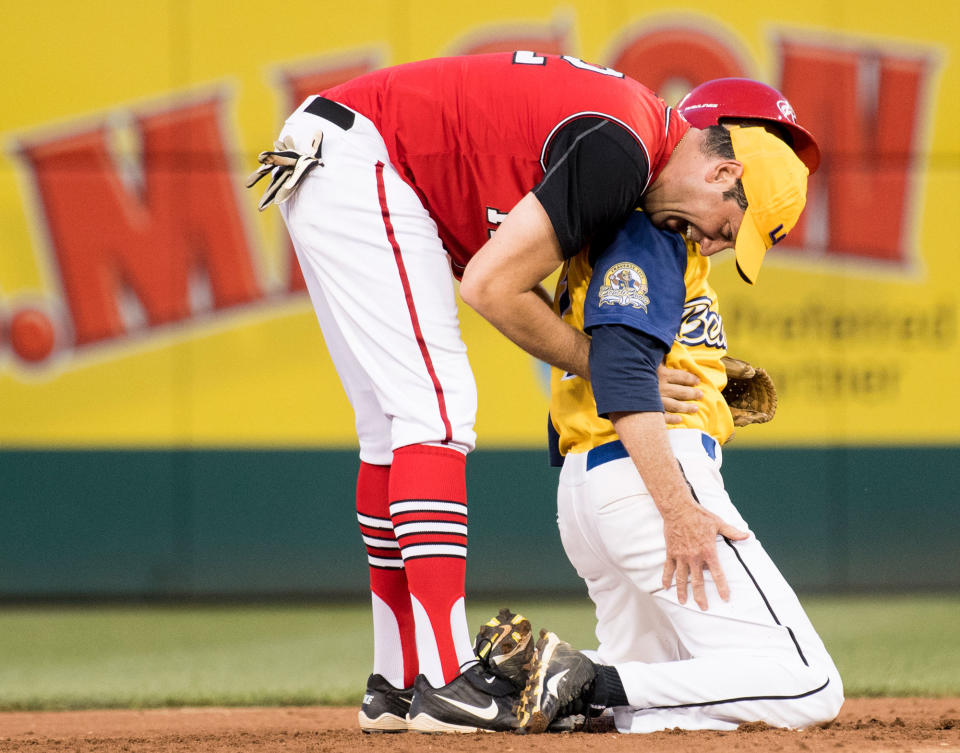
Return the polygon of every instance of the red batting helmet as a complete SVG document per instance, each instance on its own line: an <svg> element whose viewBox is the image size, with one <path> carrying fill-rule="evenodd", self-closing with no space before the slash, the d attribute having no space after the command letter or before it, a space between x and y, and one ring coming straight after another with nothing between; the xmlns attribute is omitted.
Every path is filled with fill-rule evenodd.
<svg viewBox="0 0 960 753"><path fill-rule="evenodd" d="M744 78L721 78L705 82L692 90L677 104L677 109L692 126L701 129L720 124L724 119L748 119L772 122L784 128L791 141L792 148L812 174L820 164L820 150L812 134L796 122L796 115L791 105L784 95L776 89L760 82Z"/></svg>

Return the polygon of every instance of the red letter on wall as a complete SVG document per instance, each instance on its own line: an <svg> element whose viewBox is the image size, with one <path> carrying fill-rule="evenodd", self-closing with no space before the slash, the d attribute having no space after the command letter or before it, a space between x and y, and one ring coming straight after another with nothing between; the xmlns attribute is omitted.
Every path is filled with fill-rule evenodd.
<svg viewBox="0 0 960 753"><path fill-rule="evenodd" d="M241 219L237 195L219 125L218 101L206 101L138 118L137 127L143 146L143 184L141 192L124 185L111 156L105 127L23 147L23 153L33 171L72 322L76 346L116 337L126 333L119 302L124 286L133 292L142 306L150 327L190 317L190 278L201 269L208 275L214 309L246 303L262 297L252 267L251 252Z"/></svg>
<svg viewBox="0 0 960 753"><path fill-rule="evenodd" d="M823 152L822 168L811 179L807 210L786 241L791 246L817 247L826 253L895 261L906 260L909 239L905 237L910 209L909 180L917 152L917 130L927 113L921 112L921 97L929 67L928 59L898 57L872 48L868 51L781 41L782 89L796 109L799 121L815 134ZM814 223L825 223L827 231L825 240L815 239ZM818 192L826 192L826 202L816 200Z"/></svg>

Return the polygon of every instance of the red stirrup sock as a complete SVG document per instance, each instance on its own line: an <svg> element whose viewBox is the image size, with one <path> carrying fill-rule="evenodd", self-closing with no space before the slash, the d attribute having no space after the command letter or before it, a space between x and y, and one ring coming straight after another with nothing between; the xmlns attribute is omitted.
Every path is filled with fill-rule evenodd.
<svg viewBox="0 0 960 753"><path fill-rule="evenodd" d="M404 688L411 687L418 672L415 625L405 570L389 513L388 493L390 467L361 462L357 480L356 506L359 525L367 553L373 613L374 654L373 673L382 675L393 687Z"/></svg>
<svg viewBox="0 0 960 753"><path fill-rule="evenodd" d="M463 668L475 661L464 608L465 568L467 545L467 513L465 479L465 455L449 448L424 445L411 445L395 450L389 485L390 513L404 563L416 623L419 669L434 687L440 687L458 676Z"/></svg>

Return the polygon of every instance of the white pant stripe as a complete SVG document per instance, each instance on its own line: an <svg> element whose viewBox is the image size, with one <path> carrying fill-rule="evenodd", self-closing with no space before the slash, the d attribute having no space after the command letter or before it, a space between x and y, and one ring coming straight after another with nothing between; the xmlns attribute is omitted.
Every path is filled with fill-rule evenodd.
<svg viewBox="0 0 960 753"><path fill-rule="evenodd" d="M467 524L436 521L418 521L416 522L404 523L400 524L395 527L395 536L399 537L416 533L449 533L467 536Z"/></svg>
<svg viewBox="0 0 960 753"><path fill-rule="evenodd" d="M416 544L402 548L403 560L419 557L438 556L449 556L466 558L466 546L451 544Z"/></svg>
<svg viewBox="0 0 960 753"><path fill-rule="evenodd" d="M445 512L465 515L467 508L466 504L453 502L426 500L408 500L395 502L390 504L390 511L392 516L409 512Z"/></svg>
<svg viewBox="0 0 960 753"><path fill-rule="evenodd" d="M392 559L368 556L368 562L371 566L394 569L403 569L403 561L400 559Z"/></svg>
<svg viewBox="0 0 960 753"><path fill-rule="evenodd" d="M377 518L358 513L357 518L360 524L368 527L388 530L392 528L392 523L389 519Z"/></svg>
<svg viewBox="0 0 960 753"><path fill-rule="evenodd" d="M386 539L381 539L364 535L362 538L366 546L384 549L396 549L400 547L396 540Z"/></svg>

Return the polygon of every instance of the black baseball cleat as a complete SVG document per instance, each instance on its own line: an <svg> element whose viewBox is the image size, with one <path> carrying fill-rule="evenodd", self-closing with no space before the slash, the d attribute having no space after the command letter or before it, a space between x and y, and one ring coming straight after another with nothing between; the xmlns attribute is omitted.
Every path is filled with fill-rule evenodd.
<svg viewBox="0 0 960 753"><path fill-rule="evenodd" d="M572 709L579 711L581 696L591 687L596 675L595 665L584 655L559 639L554 633L541 630L530 669L529 679L521 697L517 712L520 731L528 733L541 733L547 730L553 721L562 712L568 712Z"/></svg>
<svg viewBox="0 0 960 753"><path fill-rule="evenodd" d="M358 713L359 725L363 733L405 732L408 728L408 714L414 692L414 688L399 689L394 687L380 674L371 674L368 679L361 709Z"/></svg>
<svg viewBox="0 0 960 753"><path fill-rule="evenodd" d="M480 664L475 664L443 687L433 688L423 675L417 676L414 686L414 694L409 716L409 730L428 733L470 733L480 731L512 731L517 729L518 723L516 713L518 694L512 683L485 670Z"/></svg>
<svg viewBox="0 0 960 753"><path fill-rule="evenodd" d="M526 618L503 607L497 615L482 625L476 638L474 652L487 671L513 683L517 691L522 690L527 682L529 666L534 650L531 624Z"/></svg>

